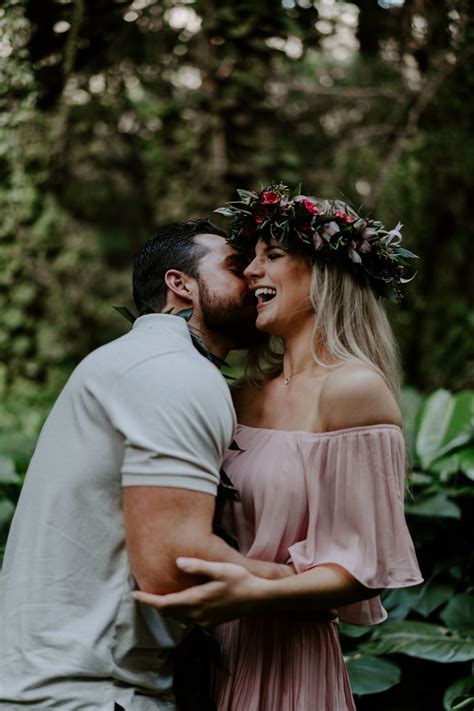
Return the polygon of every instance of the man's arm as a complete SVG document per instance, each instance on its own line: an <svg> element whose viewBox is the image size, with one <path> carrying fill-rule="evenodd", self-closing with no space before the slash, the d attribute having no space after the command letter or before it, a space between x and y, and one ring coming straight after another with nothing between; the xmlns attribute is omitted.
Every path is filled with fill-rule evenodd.
<svg viewBox="0 0 474 711"><path fill-rule="evenodd" d="M184 489L158 486L125 486L123 490L123 506L126 541L132 572L140 588L144 591L163 594L179 591L202 582L206 579L185 573L176 567L176 558L181 556L239 564L257 577L275 579L291 575L291 570L288 566L245 558L212 532L215 499L213 495Z"/></svg>

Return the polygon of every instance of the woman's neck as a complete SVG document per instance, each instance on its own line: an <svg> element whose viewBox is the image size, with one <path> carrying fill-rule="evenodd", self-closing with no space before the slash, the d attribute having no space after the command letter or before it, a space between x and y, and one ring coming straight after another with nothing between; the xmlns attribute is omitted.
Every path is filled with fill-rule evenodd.
<svg viewBox="0 0 474 711"><path fill-rule="evenodd" d="M314 362L314 348L316 345L316 354L319 360L328 363L332 361L325 345L316 335L316 344L313 340L314 320L313 318L306 322L291 334L285 336L284 340L285 344L285 348L283 360L283 371L286 377L287 377L306 368Z"/></svg>

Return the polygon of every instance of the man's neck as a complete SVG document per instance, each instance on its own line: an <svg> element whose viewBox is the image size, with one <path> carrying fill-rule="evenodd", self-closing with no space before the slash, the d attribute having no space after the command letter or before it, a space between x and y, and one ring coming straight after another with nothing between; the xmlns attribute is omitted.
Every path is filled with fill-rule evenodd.
<svg viewBox="0 0 474 711"><path fill-rule="evenodd" d="M201 339L207 349L212 355L217 357L220 361L224 361L227 358L228 354L234 345L229 339L213 331L208 330L198 319L191 317L188 322L188 324Z"/></svg>
<svg viewBox="0 0 474 711"><path fill-rule="evenodd" d="M235 344L228 338L206 328L199 317L193 313L187 321L188 326L192 328L196 334L202 341L207 350L220 361L224 361ZM176 314L191 307L188 305L179 306L168 304L163 308L162 313Z"/></svg>

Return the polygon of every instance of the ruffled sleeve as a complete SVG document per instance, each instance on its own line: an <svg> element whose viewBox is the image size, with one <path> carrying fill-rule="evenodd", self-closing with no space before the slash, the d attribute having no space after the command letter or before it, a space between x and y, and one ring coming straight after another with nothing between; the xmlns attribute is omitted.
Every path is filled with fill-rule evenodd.
<svg viewBox="0 0 474 711"><path fill-rule="evenodd" d="M367 588L395 588L415 585L423 581L404 515L405 457L404 439L400 428L390 425L353 428L326 434L306 459L305 471L308 500L308 522L306 538L289 547L290 559L299 573L325 563L334 563L344 568ZM387 616L378 596L369 600L339 608L339 619L354 624L367 625L381 623Z"/></svg>

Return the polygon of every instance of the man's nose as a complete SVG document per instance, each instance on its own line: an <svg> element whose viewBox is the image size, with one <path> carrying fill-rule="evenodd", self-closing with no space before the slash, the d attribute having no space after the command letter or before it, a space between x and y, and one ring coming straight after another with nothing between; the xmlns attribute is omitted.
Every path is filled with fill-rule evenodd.
<svg viewBox="0 0 474 711"><path fill-rule="evenodd" d="M263 273L263 269L259 260L256 256L246 268L243 273L247 280L250 281L260 277Z"/></svg>

